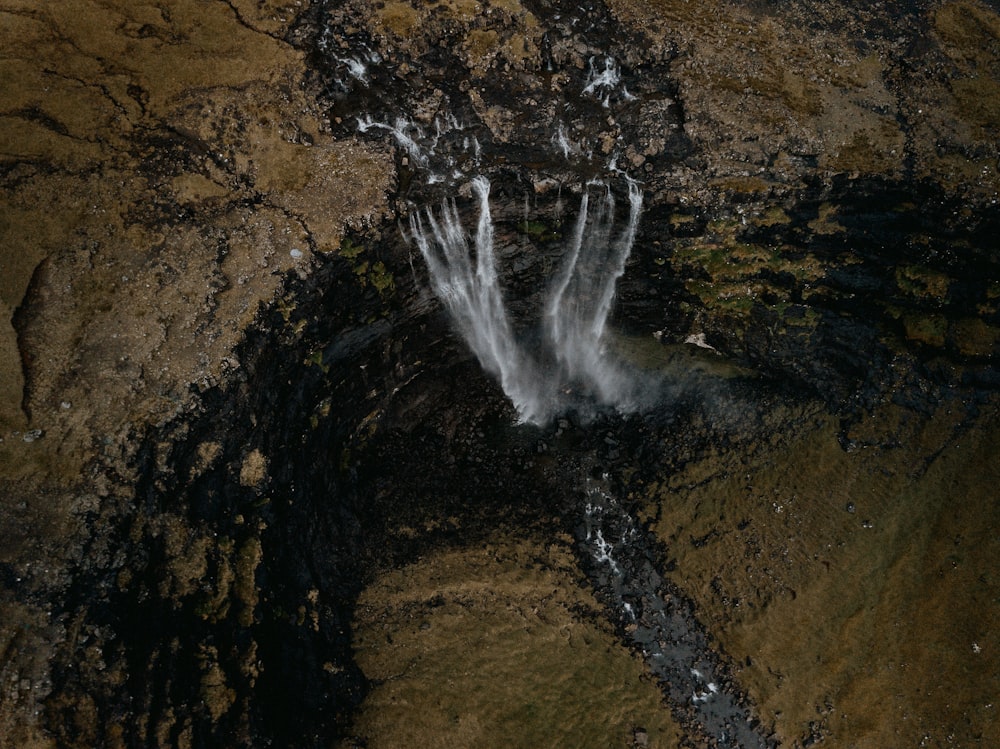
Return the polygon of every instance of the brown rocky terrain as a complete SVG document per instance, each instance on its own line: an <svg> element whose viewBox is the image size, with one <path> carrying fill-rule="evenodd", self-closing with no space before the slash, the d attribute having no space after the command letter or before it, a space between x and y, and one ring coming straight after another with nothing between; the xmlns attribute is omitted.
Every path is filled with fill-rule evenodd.
<svg viewBox="0 0 1000 749"><path fill-rule="evenodd" d="M642 527L668 597L685 603L764 746L998 746L1000 555L996 501L1000 324L1000 14L994 4L969 0L882 3L493 0L294 2L183 0L167 4L85 0L43 4L0 0L0 643L0 746L722 746L650 671L634 624L616 617L578 537L582 476L601 473ZM629 362L675 383L661 403L641 415L562 419L545 427L515 426L511 406L450 329L403 230L410 215L450 194L474 221L465 181L477 170L490 175L496 237L514 310L530 310L563 247L568 219L588 181L620 169L643 185L643 218L614 309L615 344ZM403 117L440 146L426 168L389 127L362 129L365 115L379 123ZM607 58L620 66L622 87L588 96L587 83ZM457 153L455 186L425 177L450 146Z"/></svg>
<svg viewBox="0 0 1000 749"><path fill-rule="evenodd" d="M341 144L329 136L316 100L303 89L303 55L284 40L299 8L295 4L199 3L156 4L76 2L47 6L6 1L0 9L4 42L2 110L3 352L0 463L3 467L2 554L8 581L4 601L13 613L3 617L4 689L0 734L9 742L42 741L38 716L51 682L47 671L53 647L74 636L70 620L54 620L55 601L15 602L10 597L25 580L61 574L88 533L85 518L132 496L130 462L139 434L194 407L196 391L213 386L241 365L233 352L260 309L280 297L290 274L307 273L313 255L337 247L346 226L370 220L382 210L391 175L384 156L356 144Z"/></svg>

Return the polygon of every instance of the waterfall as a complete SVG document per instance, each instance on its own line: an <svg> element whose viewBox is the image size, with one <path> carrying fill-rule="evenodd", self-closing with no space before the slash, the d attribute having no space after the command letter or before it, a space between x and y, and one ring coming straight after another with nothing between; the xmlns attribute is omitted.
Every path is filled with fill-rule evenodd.
<svg viewBox="0 0 1000 749"><path fill-rule="evenodd" d="M493 244L493 226L489 203L490 182L481 176L472 180L472 186L479 199L479 218L474 238L475 256L474 260L454 200L444 200L438 219L430 208L425 211L427 227L418 212L410 215L411 234L427 264L435 293L441 299L463 337L487 372L500 378L501 384L523 421L537 422L545 419L544 397L540 391L532 362L526 356L514 337L500 291Z"/></svg>
<svg viewBox="0 0 1000 749"><path fill-rule="evenodd" d="M392 135L400 147L404 149L417 166L426 166L428 162L428 155L426 151L416 140L423 140L423 134L419 128L404 118L398 117L394 125L374 121L371 116L367 116L358 119L358 127L360 132L367 132L372 129L384 130ZM411 131L416 135L417 139L411 136Z"/></svg>
<svg viewBox="0 0 1000 749"><path fill-rule="evenodd" d="M629 379L617 362L608 355L603 338L617 281L622 275L635 238L642 202L642 192L631 179L628 183L630 208L628 224L618 237L613 237L615 202L610 186L598 182L588 186L604 187L604 194L593 214L589 210L590 199L589 190L584 191L568 254L556 283L550 292L545 314L546 334L565 379L571 383L579 383L601 402L628 408L626 383Z"/></svg>
<svg viewBox="0 0 1000 749"><path fill-rule="evenodd" d="M427 264L433 289L446 308L465 341L486 371L497 377L523 422L541 423L582 399L627 410L635 408L635 382L606 349L604 335L617 281L622 275L636 235L643 195L636 182L628 180L630 211L627 225L616 235L614 231L615 201L610 185L594 182L586 187L563 265L546 297L541 339L544 347L537 358L521 345L510 324L500 288L489 199L490 182L481 175L470 183L478 199L479 219L471 246L454 200L444 200L437 215L430 208L410 215L410 233ZM592 213L591 188L603 188Z"/></svg>
<svg viewBox="0 0 1000 749"><path fill-rule="evenodd" d="M616 61L608 55L604 60L604 69L599 69L595 57L590 57L587 81L583 89L583 93L594 97L601 101L603 107L608 108L620 85L620 98L625 101L631 101L636 98L630 94L622 81L619 67Z"/></svg>

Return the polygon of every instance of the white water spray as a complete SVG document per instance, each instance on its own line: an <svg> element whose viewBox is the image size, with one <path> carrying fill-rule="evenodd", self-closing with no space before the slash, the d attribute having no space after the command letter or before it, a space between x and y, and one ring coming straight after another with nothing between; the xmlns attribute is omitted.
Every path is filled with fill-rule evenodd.
<svg viewBox="0 0 1000 749"><path fill-rule="evenodd" d="M523 421L534 422L545 419L544 400L539 391L533 364L525 355L515 338L507 316L499 286L493 243L493 227L489 203L490 182L480 175L471 182L479 201L479 218L474 238L475 258L469 245L454 201L444 201L439 219L430 208L425 212L427 226L418 213L411 214L410 225L412 236L427 264L435 292L445 305L463 337L486 371L500 378L501 384Z"/></svg>
<svg viewBox="0 0 1000 749"><path fill-rule="evenodd" d="M610 106L611 98L620 86L620 95L623 100L630 101L635 98L627 89L621 79L620 69L615 59L607 55L603 61L603 69L599 68L594 57L590 57L587 81L583 89L584 94L591 95L600 100L605 109Z"/></svg>
<svg viewBox="0 0 1000 749"><path fill-rule="evenodd" d="M587 186L582 197L579 214L561 271L546 296L542 334L543 349L538 357L532 356L520 343L509 322L499 285L489 202L490 181L480 175L471 182L479 201L479 217L472 247L468 242L454 201L444 201L438 218L431 210L410 215L410 232L427 264L433 288L446 307L464 339L487 371L498 377L523 422L542 423L580 397L627 411L635 407L635 382L609 353L603 337L617 282L622 275L635 238L643 197L636 182L629 180L629 216L627 225L616 235L614 231L615 202L610 186L598 182ZM592 210L591 188L603 188Z"/></svg>

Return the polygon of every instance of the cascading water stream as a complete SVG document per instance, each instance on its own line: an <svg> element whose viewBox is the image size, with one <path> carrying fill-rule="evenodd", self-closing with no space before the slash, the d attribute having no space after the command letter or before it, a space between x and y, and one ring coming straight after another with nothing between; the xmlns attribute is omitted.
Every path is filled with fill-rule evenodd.
<svg viewBox="0 0 1000 749"><path fill-rule="evenodd" d="M464 339L487 371L500 378L501 385L524 421L533 422L544 418L543 403L533 365L516 342L507 316L499 286L493 242L494 233L489 203L490 182L480 175L471 182L479 200L479 218L474 239L475 255L474 259L454 201L444 200L439 220L429 208L426 212L427 227L418 212L410 215L411 234L427 264L435 292L445 305Z"/></svg>
<svg viewBox="0 0 1000 749"><path fill-rule="evenodd" d="M631 179L628 183L630 207L628 224L617 238L612 238L615 204L610 186L605 185L605 193L593 216L589 215L590 192L584 191L569 253L557 282L550 293L545 312L546 334L567 382L579 382L601 402L615 405L622 410L630 410L634 405L630 391L634 382L608 353L604 342L605 328L617 282L622 275L636 235L642 202L642 191Z"/></svg>
<svg viewBox="0 0 1000 749"><path fill-rule="evenodd" d="M542 423L570 405L570 394L624 410L635 408L635 380L607 353L604 336L616 284L623 272L635 239L642 203L642 191L634 181L628 180L630 209L627 226L614 236L615 200L609 184L593 183L584 190L578 216L565 261L555 284L549 290L545 301L542 357L533 357L514 337L501 293L493 243L493 226L489 203L490 182L480 175L470 183L479 200L479 218L472 246L468 242L454 200L444 200L438 217L428 208L425 221L417 211L410 218L410 233L426 262L435 293L441 299L463 337L486 371L498 377L524 423ZM591 214L590 187L604 186L603 194Z"/></svg>
<svg viewBox="0 0 1000 749"><path fill-rule="evenodd" d="M624 627L627 637L642 654L650 671L658 680L680 720L697 724L713 746L729 749L776 749L776 740L763 734L741 698L726 686L725 670L709 646L707 635L697 622L692 608L657 571L653 562L646 533L613 496L603 481L591 480L586 483L580 543L595 569L592 574L600 596Z"/></svg>
<svg viewBox="0 0 1000 749"><path fill-rule="evenodd" d="M485 371L498 379L522 422L541 425L570 410L585 418L598 405L628 413L659 398L663 381L629 367L616 357L606 328L617 286L636 240L644 199L640 185L617 167L617 153L603 169L606 181L592 180L584 185L576 217L551 284L543 290L535 331L519 317L516 328L505 304L490 204L491 184L481 171L496 160L489 144L483 159L476 124L465 127L454 117L435 118L433 134L405 116L380 123L367 114L357 119L360 132L377 131L391 135L401 152L401 164L420 173L423 184L456 187L468 180L479 213L474 232L464 228L457 199L447 198L440 205L411 211L407 241L417 246L429 272L430 284L466 343ZM587 481L579 508L578 549L597 591L628 642L641 652L679 723L699 745L745 749L773 749L777 744L750 715L750 710L696 618L691 603L657 571L654 539L601 482ZM593 113L629 105L637 99L626 88L621 68L611 56L594 56L578 91ZM587 117L578 116L572 130L561 122L547 140L576 175L581 165L591 175L608 152L588 144ZM628 208L624 225L611 180L627 184ZM562 214L562 183L555 210ZM529 225L527 200L523 224Z"/></svg>

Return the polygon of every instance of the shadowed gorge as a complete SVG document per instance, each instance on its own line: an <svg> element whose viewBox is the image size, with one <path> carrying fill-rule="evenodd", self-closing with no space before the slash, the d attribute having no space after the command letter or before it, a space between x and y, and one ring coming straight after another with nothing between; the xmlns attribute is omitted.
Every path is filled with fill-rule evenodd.
<svg viewBox="0 0 1000 749"><path fill-rule="evenodd" d="M0 106L0 747L815 747L989 747L1000 744L998 508L1000 297L1000 16L993 2L922 0L902 4L523 0L184 0L166 5L80 0L52 5L0 0L4 86Z"/></svg>

